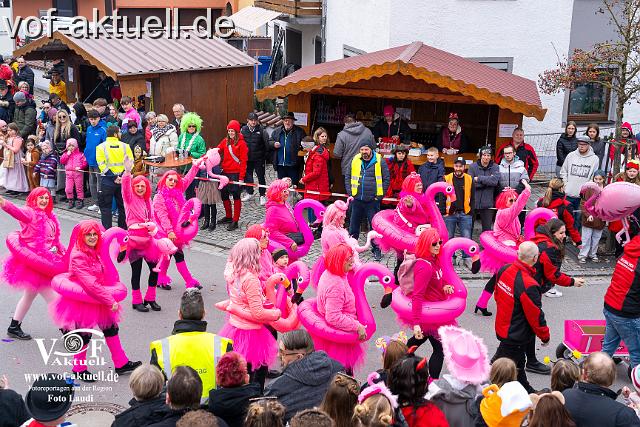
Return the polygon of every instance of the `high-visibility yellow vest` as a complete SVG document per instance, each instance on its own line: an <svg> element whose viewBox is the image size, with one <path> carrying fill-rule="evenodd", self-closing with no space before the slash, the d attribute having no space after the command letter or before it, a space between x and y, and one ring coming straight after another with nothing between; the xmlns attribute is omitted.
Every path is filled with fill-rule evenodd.
<svg viewBox="0 0 640 427"><path fill-rule="evenodd" d="M124 158L126 156L133 160L133 155L130 146L120 141L114 137L108 137L106 141L96 147L96 159L100 172L104 175L108 169L113 173L118 175L124 171Z"/></svg>
<svg viewBox="0 0 640 427"><path fill-rule="evenodd" d="M356 154L352 161L351 166L351 192L352 196L356 196L358 188L360 184L361 172L363 168L363 163L360 154ZM375 176L376 182L376 196L383 196L384 193L382 176L381 167L382 156L376 154L376 161L374 169Z"/></svg>
<svg viewBox="0 0 640 427"><path fill-rule="evenodd" d="M216 389L216 381L215 368L219 360L226 352L232 340L206 332L195 331L175 334L160 340L151 342L150 349L155 350L158 364L163 371L167 379L171 378L173 369L178 366L188 366L197 371L203 383L202 400L208 399L210 389Z"/></svg>

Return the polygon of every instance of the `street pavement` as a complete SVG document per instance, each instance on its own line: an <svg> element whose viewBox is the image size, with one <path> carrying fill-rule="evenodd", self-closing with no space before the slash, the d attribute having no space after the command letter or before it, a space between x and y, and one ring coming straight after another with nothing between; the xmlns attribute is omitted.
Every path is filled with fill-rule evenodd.
<svg viewBox="0 0 640 427"><path fill-rule="evenodd" d="M243 217L252 218L241 225L241 229L233 232L218 230L202 233L186 252L186 258L193 275L201 281L207 310L206 317L209 332L217 332L223 325L224 315L214 307L214 303L227 297L222 273L230 245L240 238L249 223L260 222L264 210L255 200L246 204ZM23 341L7 339L4 333L0 333L0 375L6 374L13 389L25 395L32 380L29 375L47 372L65 372L65 367L51 364L52 356L48 365L44 363L42 351L49 352L53 339L60 339L61 334L52 323L43 300L38 298L24 320L23 329L39 340ZM602 301L612 271L610 263L597 265L588 275L585 267L570 261L569 271L587 276L587 285L582 288L562 289L564 297L555 299L543 298L544 309L551 332L551 345L541 348L538 340L538 354L540 361L546 356L554 358L556 346L561 342L563 335L563 320L568 319L602 319ZM184 286L172 262L170 273L174 280L173 289L169 291L158 290L158 301L162 308L161 312L140 313L131 309L130 299L123 301L123 320L120 325L120 335L125 349L131 360L149 361L149 343L170 334L178 311L180 296ZM474 276L462 267L458 268L469 290L466 312L458 319L460 326L471 330L484 339L491 358L498 344L493 327L494 317L482 317L471 313L487 278L483 276ZM364 382L367 374L381 366L381 355L374 342L380 335L391 335L401 330L391 309L380 309L378 305L384 291L377 283L372 283L365 289L377 323L377 330L369 344L366 368L357 373L358 378ZM102 381L77 390L78 402L108 402L125 406L131 397L126 376L113 381ZM62 241L67 244L73 226L80 220L90 216L88 211L57 209L62 229ZM7 327L20 294L0 285L0 313L4 313L4 323L0 322L2 328ZM6 214L0 213L0 242L10 232L17 229L17 223ZM549 386L549 376L528 374L532 385L537 389ZM625 363L618 367L618 380L615 385L616 389L628 383ZM91 369L108 373L113 367L107 348L103 346L104 367ZM118 266L122 283L130 284L130 270L127 264ZM417 353L428 357L431 353L430 345L424 344ZM389 254L384 260L391 266L396 257ZM320 246L316 241L310 254L317 254ZM61 341L58 341L53 349L62 351ZM0 255L6 255L7 249L1 244ZM314 290L308 289L304 297L311 297ZM495 306L492 300L488 310L495 312ZM94 422L80 425L99 425Z"/></svg>

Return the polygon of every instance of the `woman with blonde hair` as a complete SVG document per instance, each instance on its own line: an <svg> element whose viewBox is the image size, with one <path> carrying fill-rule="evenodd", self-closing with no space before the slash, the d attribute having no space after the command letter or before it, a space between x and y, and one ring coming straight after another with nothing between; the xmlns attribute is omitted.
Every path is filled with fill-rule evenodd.
<svg viewBox="0 0 640 427"><path fill-rule="evenodd" d="M178 136L177 131L174 125L169 123L168 117L164 114L159 114L156 121L156 125L150 128L152 135L150 139L150 155L165 156L175 150L178 144Z"/></svg>
<svg viewBox="0 0 640 427"><path fill-rule="evenodd" d="M133 395L133 399L129 402L130 407L121 413L116 415L112 427L124 427L148 425L161 420L162 411L165 407L165 398L161 394L163 389L165 380L163 374L156 366L148 364L143 364L134 370L130 376L129 385Z"/></svg>
<svg viewBox="0 0 640 427"><path fill-rule="evenodd" d="M358 402L358 397L360 389L359 385L356 379L343 373L337 373L331 382L320 407L320 409L328 414L334 421L337 427L348 427L352 426L352 419L355 407Z"/></svg>

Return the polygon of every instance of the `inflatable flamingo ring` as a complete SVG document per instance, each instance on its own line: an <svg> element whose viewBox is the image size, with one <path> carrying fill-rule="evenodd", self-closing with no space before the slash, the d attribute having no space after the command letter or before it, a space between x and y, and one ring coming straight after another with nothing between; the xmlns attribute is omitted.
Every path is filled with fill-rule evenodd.
<svg viewBox="0 0 640 427"><path fill-rule="evenodd" d="M267 323L276 330L282 333L297 329L300 323L298 318L297 307L289 298L288 291L291 283L287 277L282 273L276 273L266 281L264 290L267 300L265 303L265 308L278 308L281 312L281 319ZM228 299L216 303L215 306L219 310L227 312L251 322L256 322L248 309L241 308L231 302L232 301Z"/></svg>
<svg viewBox="0 0 640 427"><path fill-rule="evenodd" d="M70 248L62 255L58 253L54 253L50 252L45 256L38 254L27 246L22 244L20 240L20 231L15 231L8 234L6 240L6 245L8 249L15 258L26 265L30 265L41 273L50 277L60 274L68 270Z"/></svg>
<svg viewBox="0 0 640 427"><path fill-rule="evenodd" d="M102 242L100 249L100 256L103 263L105 283L101 284L112 295L115 301L120 302L126 298L128 290L125 284L120 281L118 273L113 260L119 252L121 247L126 246L128 239L128 235L126 231L118 227L113 227L103 233ZM97 304L97 301L84 290L81 285L71 280L69 272L56 275L52 280L51 285L54 290L63 297L82 302ZM79 225L75 226L72 234L70 246L68 252L70 253L79 231Z"/></svg>
<svg viewBox="0 0 640 427"><path fill-rule="evenodd" d="M458 250L462 250L474 259L478 257L479 248L477 243L467 238L456 237L443 244L439 258L442 262L443 283L453 286L454 292L443 301L424 301L422 309L421 324L434 325L442 325L451 323L464 312L466 306L467 290L463 282L455 271L452 264L453 254ZM402 324L413 326L412 303L411 295L404 295L398 286L393 292L391 307Z"/></svg>
<svg viewBox="0 0 640 427"><path fill-rule="evenodd" d="M441 213L435 200L436 193L442 193L450 197L455 194L453 186L442 181L429 186L424 194L426 205L424 212L420 203L415 197L408 195L402 198L395 209L381 211L375 214L372 220L372 228L384 237L376 240L383 250L395 249L398 253L408 252L413 253L415 249L418 237L415 232L417 227L424 224L424 219L428 220L430 225L437 229L443 241L447 240L448 232ZM412 198L412 207L406 206L405 201L408 196Z"/></svg>
<svg viewBox="0 0 640 427"><path fill-rule="evenodd" d="M219 181L218 189L220 190L226 186L229 182L229 178L223 175L213 174L213 168L220 164L221 159L218 148L212 148L207 151L204 156L203 156L205 160L200 164L199 169L207 171L207 175L211 178L216 179Z"/></svg>
<svg viewBox="0 0 640 427"><path fill-rule="evenodd" d="M626 238L625 244L631 240L628 232L629 228L628 218L640 207L640 188L635 184L624 182L614 182L601 189L595 182L587 182L581 188L580 193L582 194L588 190L592 190L593 194L585 203L584 207L586 212L591 215L604 221L614 221L621 220L623 227L621 231L616 234L617 241L621 243L621 237L624 233Z"/></svg>
<svg viewBox="0 0 640 427"><path fill-rule="evenodd" d="M504 265L515 261L517 257L517 247L506 245L497 239L492 231L486 231L480 234L480 243L483 248L480 254L480 261L481 265L480 270L494 274ZM524 236L525 240L531 239L535 234L535 226L541 221L545 222L552 218L556 218L556 215L550 210L546 208L536 208L530 212L525 219L524 228Z"/></svg>

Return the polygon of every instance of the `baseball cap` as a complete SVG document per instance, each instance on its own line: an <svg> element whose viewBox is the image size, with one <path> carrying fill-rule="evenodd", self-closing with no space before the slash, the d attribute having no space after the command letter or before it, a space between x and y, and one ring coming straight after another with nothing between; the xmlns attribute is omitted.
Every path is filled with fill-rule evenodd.
<svg viewBox="0 0 640 427"><path fill-rule="evenodd" d="M461 156L455 159L454 164L459 164L466 165L466 161L463 156L462 158Z"/></svg>
<svg viewBox="0 0 640 427"><path fill-rule="evenodd" d="M249 112L247 118L249 120L257 120L259 119L257 113L255 112Z"/></svg>

